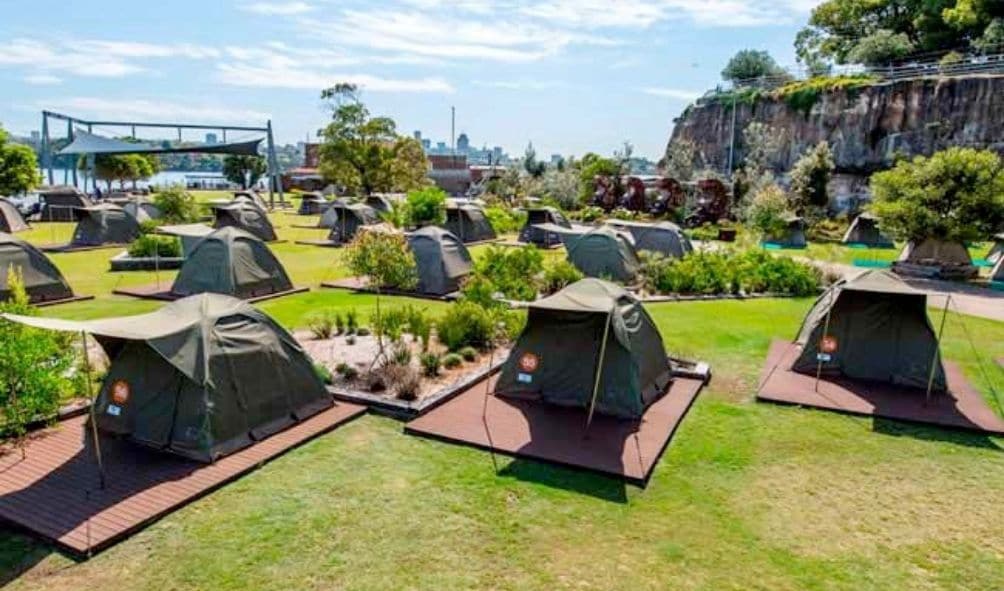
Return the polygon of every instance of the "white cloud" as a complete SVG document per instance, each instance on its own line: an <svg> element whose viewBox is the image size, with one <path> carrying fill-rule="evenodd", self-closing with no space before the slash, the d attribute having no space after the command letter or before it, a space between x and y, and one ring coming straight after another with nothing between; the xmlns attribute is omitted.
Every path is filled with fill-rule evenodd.
<svg viewBox="0 0 1004 591"><path fill-rule="evenodd" d="M447 81L437 77L407 79L387 78L368 74L352 73L341 73L324 70L311 70L297 67L283 68L273 68L244 63L222 63L217 66L220 81L226 84L235 86L269 88L314 89L318 91L342 81L359 85L363 90L373 92L421 93L450 93L455 90Z"/></svg>
<svg viewBox="0 0 1004 591"><path fill-rule="evenodd" d="M41 74L34 74L25 76L23 80L28 84L37 85L52 85L61 83L62 79L56 76L49 74L39 73Z"/></svg>
<svg viewBox="0 0 1004 591"><path fill-rule="evenodd" d="M58 73L77 76L114 78L127 76L145 71L144 60L173 58L206 59L220 56L220 52L214 48L191 44L154 44L123 41L89 40L67 40L52 42L44 42L32 39L16 38L0 45L0 66L25 68L31 72L26 79L51 80Z"/></svg>
<svg viewBox="0 0 1004 591"><path fill-rule="evenodd" d="M303 14L315 10L313 6L305 2L299 1L291 2L256 2L243 5L241 8L246 11L263 15L274 15L287 16Z"/></svg>
<svg viewBox="0 0 1004 591"><path fill-rule="evenodd" d="M552 80L474 80L473 84L477 86L502 89L507 90L542 90L564 86L563 82Z"/></svg>
<svg viewBox="0 0 1004 591"><path fill-rule="evenodd" d="M611 27L646 27L664 17L664 8L661 3L647 0L549 0L542 2L532 3L519 8L522 14L575 27L584 27L589 29Z"/></svg>
<svg viewBox="0 0 1004 591"><path fill-rule="evenodd" d="M703 93L689 90L673 88L649 87L638 89L644 93L649 95L686 101L690 101L699 97Z"/></svg>
<svg viewBox="0 0 1004 591"><path fill-rule="evenodd" d="M188 123L256 123L270 118L269 114L259 111L218 104L179 103L157 99L112 99L93 97L53 98L39 103L47 108L70 111L79 116L104 119L137 119L154 121L183 120Z"/></svg>

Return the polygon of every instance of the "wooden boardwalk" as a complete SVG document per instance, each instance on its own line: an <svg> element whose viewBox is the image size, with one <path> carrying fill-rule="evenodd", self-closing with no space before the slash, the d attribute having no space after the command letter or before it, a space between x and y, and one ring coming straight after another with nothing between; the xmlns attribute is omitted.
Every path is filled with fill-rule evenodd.
<svg viewBox="0 0 1004 591"><path fill-rule="evenodd" d="M364 413L365 407L339 401L335 406L262 441L211 464L203 464L140 446L133 442L101 436L101 447L106 473L106 486L102 490L86 415L70 419L32 435L24 460L19 450L7 450L0 458L0 518L80 555L86 555L109 546L159 518L258 467L291 449Z"/></svg>

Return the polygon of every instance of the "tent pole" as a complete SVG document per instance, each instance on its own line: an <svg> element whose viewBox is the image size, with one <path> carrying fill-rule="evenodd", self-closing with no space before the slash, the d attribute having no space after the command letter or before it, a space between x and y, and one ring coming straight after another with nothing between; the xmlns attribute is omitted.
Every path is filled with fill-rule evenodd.
<svg viewBox="0 0 1004 591"><path fill-rule="evenodd" d="M933 385L937 364L940 354L940 345L947 316L948 307L951 301L951 295L947 295L945 303L938 333L936 337L936 348L931 363L927 388L925 398L925 405L930 403L932 394Z"/></svg>
<svg viewBox="0 0 1004 591"><path fill-rule="evenodd" d="M105 490L105 473L96 422L96 396L94 395L90 363L87 348L86 333L81 331L82 352L84 362L85 376L87 381L88 395L91 399L90 410L90 419L92 436L99 473L99 481L101 490Z"/></svg>
<svg viewBox="0 0 1004 591"><path fill-rule="evenodd" d="M591 425L602 374L602 370L605 359L605 355L610 325L612 320L613 308L608 312L604 330L599 359L594 382L594 386L587 416L586 429Z"/></svg>
<svg viewBox="0 0 1004 591"><path fill-rule="evenodd" d="M824 324L823 338L824 337L828 336L830 323L831 314L833 303L833 296L831 295L827 308L827 312ZM817 350L817 368L814 385L814 391L818 393L819 391L819 382L821 377L822 363L822 359L819 358L819 354Z"/></svg>
<svg viewBox="0 0 1004 591"><path fill-rule="evenodd" d="M494 446L487 420L488 400L491 393L491 383L492 369L494 362L494 356L496 345L496 334L493 333L492 339L489 344L491 348L489 358L488 373L485 380L485 394L483 402L482 417L482 421L488 443L494 469L496 474L499 472L497 460L494 451ZM494 329L499 332L502 328L498 326Z"/></svg>

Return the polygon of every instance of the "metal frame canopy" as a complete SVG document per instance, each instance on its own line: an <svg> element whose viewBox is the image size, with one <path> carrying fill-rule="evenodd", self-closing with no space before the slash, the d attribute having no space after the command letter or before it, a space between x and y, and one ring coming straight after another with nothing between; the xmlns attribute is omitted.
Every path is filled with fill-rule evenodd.
<svg viewBox="0 0 1004 591"><path fill-rule="evenodd" d="M41 164L50 185L54 184L54 171L49 130L49 119L65 121L67 125L67 136L72 145L77 137L76 127L86 128L90 142L82 142L91 146L65 153L83 153L88 156L91 182L96 182L93 176L93 159L95 153L162 153L185 152L227 153L227 131L248 132L257 132L265 135L266 145L267 176L269 180L269 204L274 205L273 191L278 191L280 203L284 203L284 198L274 140L271 119L263 126L242 126L175 123L155 123L128 121L88 120L50 111L42 110ZM183 130L221 130L223 145L210 145L202 144L197 146L159 149L151 144L136 143L135 150L127 150L121 141L94 135L92 130L96 126L119 127L131 127L131 137L136 138L136 128L175 129L181 142ZM229 145L233 153L247 154L250 145L258 143L261 139L248 142L235 142ZM71 166L74 187L77 182L77 166Z"/></svg>

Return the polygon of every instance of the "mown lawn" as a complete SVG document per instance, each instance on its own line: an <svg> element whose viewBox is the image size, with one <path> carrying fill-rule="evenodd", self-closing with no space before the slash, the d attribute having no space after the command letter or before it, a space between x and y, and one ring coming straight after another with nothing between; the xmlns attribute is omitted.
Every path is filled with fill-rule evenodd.
<svg viewBox="0 0 1004 591"><path fill-rule="evenodd" d="M31 538L0 529L0 574L12 589L521 589L884 589L996 589L1004 578L1004 440L753 402L757 379L771 337L791 338L812 300L786 299L658 304L649 308L673 354L710 361L715 374L666 452L644 491L603 477L532 462L502 459L497 475L487 453L403 435L398 422L370 415L317 439L162 520L89 561L78 563ZM984 361L1004 356L1004 323L952 316L946 326L944 355L963 363L967 375L991 397L988 381L1004 388L1001 368L979 366L966 336L967 329ZM261 306L287 326L301 326L305 315L318 307L355 307L365 315L373 298L327 290L268 302ZM338 271L337 251L275 247L298 283ZM47 314L86 317L133 312L129 299L102 297L98 302L45 310ZM58 262L65 272L86 279L88 263L96 289L107 284L100 253Z"/></svg>
<svg viewBox="0 0 1004 591"><path fill-rule="evenodd" d="M824 243L810 242L806 249L787 249L772 251L793 256L803 256L817 260L850 265L858 263L862 266L890 263L898 258L904 245L900 244L893 248L854 248L835 243ZM991 243L975 243L968 247L970 255L974 261L982 260L991 247Z"/></svg>

